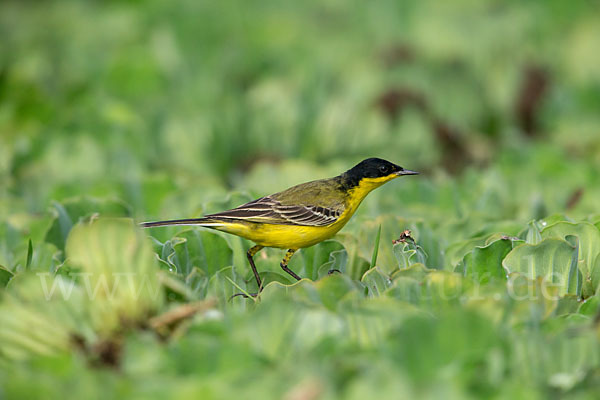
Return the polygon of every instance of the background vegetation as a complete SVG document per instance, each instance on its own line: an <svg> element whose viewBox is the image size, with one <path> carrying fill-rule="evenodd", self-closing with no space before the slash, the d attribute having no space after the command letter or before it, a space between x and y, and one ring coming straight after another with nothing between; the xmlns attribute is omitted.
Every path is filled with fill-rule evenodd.
<svg viewBox="0 0 600 400"><path fill-rule="evenodd" d="M598 319L600 271L600 51L600 15L595 1L340 1L218 2L181 0L177 1L8 1L0 3L0 250L0 397L89 398L284 398L288 399L377 398L595 398L600 384L600 353ZM256 290L244 256L250 242L194 228L136 229L132 221L199 216L308 180L336 175L370 155L386 158L423 174L396 181L371 194L349 225L336 238L300 252L289 266L307 279L294 285L279 271L280 250L268 249L256 261L268 284L258 301L228 297L239 290ZM408 228L415 240L395 241ZM327 275L334 267L344 273Z"/></svg>

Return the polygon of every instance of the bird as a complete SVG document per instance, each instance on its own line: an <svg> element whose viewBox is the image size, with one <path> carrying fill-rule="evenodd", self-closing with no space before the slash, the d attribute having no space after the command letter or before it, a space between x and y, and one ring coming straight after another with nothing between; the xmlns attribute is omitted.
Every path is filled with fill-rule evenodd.
<svg viewBox="0 0 600 400"><path fill-rule="evenodd" d="M391 162L378 158L367 158L341 174L332 178L311 181L297 185L277 193L265 196L231 209L197 218L168 220L140 223L143 228L177 225L190 225L210 228L245 238L256 244L247 251L247 258L257 284L258 292L250 295L255 297L263 290L263 284L254 262L254 256L265 247L288 249L279 266L289 275L298 281L302 278L288 267L288 263L296 251L316 244L332 237L348 222L364 199L372 190L400 176L420 174L415 171L405 169Z"/></svg>

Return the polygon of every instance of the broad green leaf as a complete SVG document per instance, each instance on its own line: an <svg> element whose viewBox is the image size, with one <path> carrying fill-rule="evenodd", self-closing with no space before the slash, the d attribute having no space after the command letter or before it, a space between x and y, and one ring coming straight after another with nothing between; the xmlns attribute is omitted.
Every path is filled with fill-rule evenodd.
<svg viewBox="0 0 600 400"><path fill-rule="evenodd" d="M255 293L256 283L254 283L247 285L241 277L236 274L233 266L225 267L218 271L210 277L207 290L207 297L214 297L218 299L221 304L225 304L234 294L241 293L231 282L232 281L249 293Z"/></svg>
<svg viewBox="0 0 600 400"><path fill-rule="evenodd" d="M386 295L395 299L417 305L420 303L421 295L422 291L421 287L422 283L417 280L413 278L401 276L393 280L393 285L387 290Z"/></svg>
<svg viewBox="0 0 600 400"><path fill-rule="evenodd" d="M393 246L393 252L396 258L398 267L400 269L404 269L409 267L413 264L419 263L426 265L427 255L423 249L417 244L409 240L398 243Z"/></svg>
<svg viewBox="0 0 600 400"><path fill-rule="evenodd" d="M446 251L446 262L449 263L450 267L453 268L476 246L485 246L486 242L486 237L477 237L475 238L469 239L454 243L449 246Z"/></svg>
<svg viewBox="0 0 600 400"><path fill-rule="evenodd" d="M432 272L434 270L426 268L422 263L416 263L407 268L403 269L399 269L394 272L391 277L393 281L399 278L411 278L415 279L420 282L424 280L428 273Z"/></svg>
<svg viewBox="0 0 600 400"><path fill-rule="evenodd" d="M294 256L293 260L297 257L302 259L303 262L304 272L302 276L312 280L316 280L320 277L319 270L323 265L331 262L334 255L333 253L344 249L342 244L334 240L328 240L313 246L300 250L299 254ZM338 269L343 266L345 272L346 264L342 265L338 265Z"/></svg>
<svg viewBox="0 0 600 400"><path fill-rule="evenodd" d="M315 350L319 351L319 347L335 338L339 338L347 333L347 324L343 322L343 317L335 314L326 309L318 308L304 309L300 311L298 323L292 337L293 342L295 347L310 350Z"/></svg>
<svg viewBox="0 0 600 400"><path fill-rule="evenodd" d="M55 273L61 264L62 253L51 243L41 242L43 243L36 244L33 248L32 256L30 264L30 270L34 271L49 272Z"/></svg>
<svg viewBox="0 0 600 400"><path fill-rule="evenodd" d="M207 276L211 276L217 271L227 266L232 265L232 252L226 241L218 234L204 230L198 229L190 229L178 233L171 241L171 249L166 249L163 253L161 258L165 259L165 252L171 252L166 257L170 264L175 266L177 273L187 276L196 267L204 271Z"/></svg>
<svg viewBox="0 0 600 400"><path fill-rule="evenodd" d="M0 307L0 354L10 359L25 360L37 356L48 356L67 351L71 345L75 334L82 339L88 341L96 340L97 336L91 329L90 316L87 310L89 303L83 290L72 281L59 276L55 277L48 273L38 273L37 275L29 274L21 274L14 277L5 292Z"/></svg>
<svg viewBox="0 0 600 400"><path fill-rule="evenodd" d="M574 295L568 294L558 299L557 306L554 314L558 316L571 314L577 312L580 305L579 298Z"/></svg>
<svg viewBox="0 0 600 400"><path fill-rule="evenodd" d="M389 278L378 271L377 266L367 271L362 277L361 282L367 287L369 296L371 297L380 296L385 290L391 286L392 282Z"/></svg>
<svg viewBox="0 0 600 400"><path fill-rule="evenodd" d="M293 284L298 281L282 270L279 272L267 271L260 273L261 279L264 287L271 282L278 282L285 285L289 285ZM253 287L257 285L248 285ZM252 281L254 278L252 275Z"/></svg>
<svg viewBox="0 0 600 400"><path fill-rule="evenodd" d="M438 235L424 223L419 222L410 226L414 229L414 237L417 242L425 251L427 255L427 267L433 269L444 269L446 256L445 255L445 247Z"/></svg>
<svg viewBox="0 0 600 400"><path fill-rule="evenodd" d="M89 298L91 311L96 329L107 332L117 328L123 320L130 321L138 321L157 309L162 302L162 293L158 278L158 266L150 242L143 231L136 229L132 221L127 219L100 219L88 224L79 224L73 228L67 241L66 250L71 264L81 268L80 281Z"/></svg>
<svg viewBox="0 0 600 400"><path fill-rule="evenodd" d="M349 275L358 281L370 266L370 262L372 259L379 229L381 229L377 259L377 265L381 271L390 274L399 267L394 255L393 244L393 240L398 238L402 232L410 226L408 222L402 218L385 216L380 216L376 218L360 221L358 228L352 235L352 242L342 239L341 241L348 253L350 265L354 262L352 251L354 250L351 246L356 245L357 256L367 261L366 269L354 272L350 267L349 271L358 275ZM351 234L344 234L337 237L345 238Z"/></svg>
<svg viewBox="0 0 600 400"><path fill-rule="evenodd" d="M484 247L477 247L465 256L461 262L456 266L455 271L465 276L471 277L480 283L486 283L494 279L506 280L506 272L502 266L502 261L507 254L513 249L513 241L506 239L500 239Z"/></svg>
<svg viewBox="0 0 600 400"><path fill-rule="evenodd" d="M582 258L581 262L585 265L590 265L598 254L600 254L600 230L595 226L587 222L571 223L573 222L562 221L546 227L542 230L541 234L543 238L555 237L560 238L564 238L570 235L575 236L579 238L580 258Z"/></svg>
<svg viewBox="0 0 600 400"><path fill-rule="evenodd" d="M359 242L357 238L354 234L344 233L339 233L335 238L341 243L346 251L347 255L346 271L347 275L356 280L360 279L365 272L369 269L369 263L366 258L360 255Z"/></svg>
<svg viewBox="0 0 600 400"><path fill-rule="evenodd" d="M502 264L508 273L512 273L517 272L532 280L541 277L547 285L556 286L561 296L568 293L580 296L581 294L582 279L580 271L577 268L577 247L572 245L564 240L551 238L543 240L537 244L522 244L516 247L506 255Z"/></svg>
<svg viewBox="0 0 600 400"><path fill-rule="evenodd" d="M362 348L377 348L380 343L385 340L386 336L394 326L398 326L404 320L408 317L415 314L415 309L409 306L400 304L392 298L385 296L372 298L367 302L358 303L352 298L347 298L342 300L338 310L343 311L342 317L345 322L349 341L358 345Z"/></svg>
<svg viewBox="0 0 600 400"><path fill-rule="evenodd" d="M178 273L178 269L177 264L178 260L175 259L177 255L174 248L182 243L186 243L184 238L174 237L162 243L155 239L156 238L151 237L152 241L161 261L161 265L164 263L166 265L169 272Z"/></svg>
<svg viewBox="0 0 600 400"><path fill-rule="evenodd" d="M329 256L329 261L320 266L318 270L318 278L320 279L325 277L333 273L337 273L346 274L347 272L348 259L348 255L345 249L335 251L331 252Z"/></svg>
<svg viewBox="0 0 600 400"><path fill-rule="evenodd" d="M357 285L355 282L345 275L341 274L333 274L314 283L319 295L320 299L323 305L328 309L335 310L339 300L350 292L358 290Z"/></svg>
<svg viewBox="0 0 600 400"><path fill-rule="evenodd" d="M467 365L471 362L473 357L479 358L492 354L499 344L503 345L505 341L501 334L486 316L476 312L450 309L436 317L424 313L415 315L406 319L391 332L388 350L391 357L406 368L412 382L427 382L432 373L443 374L447 367L456 363ZM481 375L477 374L476 380L482 379ZM484 362L487 367L491 363Z"/></svg>
<svg viewBox="0 0 600 400"><path fill-rule="evenodd" d="M543 227L540 222L534 220L529 222L526 229L518 235L528 244L532 244L533 245L537 244L542 240L541 231Z"/></svg>
<svg viewBox="0 0 600 400"><path fill-rule="evenodd" d="M25 238L30 239L35 243L43 241L47 232L54 221L55 216L51 213L37 214L15 212L10 214L6 220L6 224L10 224L15 230L21 233L21 241ZM0 223L0 239L2 236L2 226Z"/></svg>
<svg viewBox="0 0 600 400"><path fill-rule="evenodd" d="M559 222L544 228L541 234L543 238L549 238L554 237L563 239L570 235L578 237L579 247L579 258L578 267L586 279L591 276L595 275L594 270L597 258L600 256L600 230L595 226L587 222L574 223L568 222ZM591 284L595 286L590 290L594 291L597 286L597 281Z"/></svg>
<svg viewBox="0 0 600 400"><path fill-rule="evenodd" d="M597 316L600 311L600 297L597 293L596 295L589 297L583 302L580 305L578 309L578 313L592 317Z"/></svg>
<svg viewBox="0 0 600 400"><path fill-rule="evenodd" d="M510 305L505 311L504 320L514 323L525 321L532 324L539 324L542 320L551 316L555 310L564 289L556 284L549 283L547 279L541 276L534 279L529 279L526 275L516 272L514 272L509 275L506 287ZM538 246L545 242L544 240ZM530 246L526 244L522 246Z"/></svg>
<svg viewBox="0 0 600 400"><path fill-rule="evenodd" d="M460 304L462 294L472 286L471 281L463 279L459 274L447 271L438 271L436 270L426 275L422 285L422 298L431 306L437 309L450 307Z"/></svg>
<svg viewBox="0 0 600 400"><path fill-rule="evenodd" d="M169 301L192 301L201 298L201 296L180 279L182 278L166 271L159 271L158 274L159 280L166 292L166 299Z"/></svg>
<svg viewBox="0 0 600 400"><path fill-rule="evenodd" d="M195 294L196 298L203 298L206 296L206 292L208 285L210 277L202 270L196 267L194 267L188 276L185 277L185 283L188 288Z"/></svg>
<svg viewBox="0 0 600 400"><path fill-rule="evenodd" d="M562 214L553 214L545 217L539 221L539 225L540 224L542 228L547 227L559 222L573 222L573 220Z"/></svg>
<svg viewBox="0 0 600 400"><path fill-rule="evenodd" d="M283 357L286 357L293 348L289 343L294 339L296 331L299 327L303 310L299 307L289 302L261 302L253 311L249 322L245 323L246 330L237 330L232 336L251 348L258 356L271 362L276 362ZM244 300L248 303L252 300ZM303 338L299 338L301 344Z"/></svg>
<svg viewBox="0 0 600 400"><path fill-rule="evenodd" d="M100 216L111 217L128 217L131 213L128 206L122 202L117 200L99 199L88 197L78 197L54 204L51 210L55 217L54 221L50 228L46 234L45 241L54 244L59 250L63 250L70 231L73 226L82 220Z"/></svg>

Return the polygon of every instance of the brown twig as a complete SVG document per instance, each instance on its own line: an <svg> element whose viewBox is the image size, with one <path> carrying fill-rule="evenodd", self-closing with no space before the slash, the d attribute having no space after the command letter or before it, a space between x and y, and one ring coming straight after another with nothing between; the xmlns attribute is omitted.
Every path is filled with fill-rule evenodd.
<svg viewBox="0 0 600 400"><path fill-rule="evenodd" d="M183 304L162 314L150 319L148 325L160 335L164 337L168 335L168 332L173 330L182 322L190 318L196 314L211 309L216 305L216 301L213 298L208 300Z"/></svg>

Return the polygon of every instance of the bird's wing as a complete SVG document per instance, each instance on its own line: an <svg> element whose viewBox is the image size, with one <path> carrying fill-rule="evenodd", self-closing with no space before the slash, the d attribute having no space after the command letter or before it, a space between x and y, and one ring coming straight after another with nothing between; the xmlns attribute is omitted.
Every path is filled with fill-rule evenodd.
<svg viewBox="0 0 600 400"><path fill-rule="evenodd" d="M205 216L208 218L231 220L239 220L251 222L271 224L299 225L308 226L326 226L336 222L344 210L342 203L334 208L311 205L285 205L270 196L267 196L245 204L233 209Z"/></svg>

